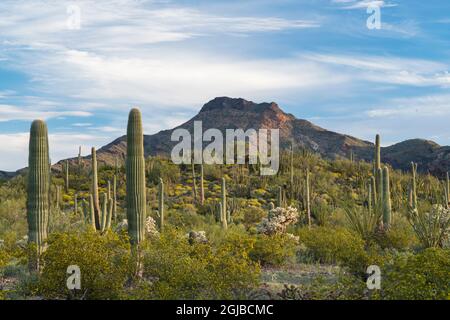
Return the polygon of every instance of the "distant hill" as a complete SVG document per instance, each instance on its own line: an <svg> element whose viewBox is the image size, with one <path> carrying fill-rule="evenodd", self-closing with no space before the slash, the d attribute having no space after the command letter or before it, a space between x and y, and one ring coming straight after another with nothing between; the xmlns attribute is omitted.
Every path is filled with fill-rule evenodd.
<svg viewBox="0 0 450 320"><path fill-rule="evenodd" d="M256 103L239 98L218 97L205 104L197 115L185 123L177 127L144 137L144 146L146 155L169 155L173 147L178 142L171 142L171 132L178 128L184 128L193 133L193 121L202 121L203 131L212 128L221 129L225 134L225 129L265 129L280 128L280 143L282 148L289 148L292 140L295 148L303 148L320 153L325 158L332 159L349 156L352 151L356 159L372 161L374 146L372 142L366 141L350 136L330 131L320 127L306 120L298 119L291 114L286 113L275 103ZM417 162L419 171L432 173L441 176L450 169L450 146L443 147L431 141L418 139L412 139L382 148L382 161L389 164L398 169L408 170L411 161ZM116 157L124 159L126 152L126 136L122 136L98 150L97 155L99 161L113 165ZM75 157L69 161L76 161ZM60 168L60 163L55 166Z"/></svg>

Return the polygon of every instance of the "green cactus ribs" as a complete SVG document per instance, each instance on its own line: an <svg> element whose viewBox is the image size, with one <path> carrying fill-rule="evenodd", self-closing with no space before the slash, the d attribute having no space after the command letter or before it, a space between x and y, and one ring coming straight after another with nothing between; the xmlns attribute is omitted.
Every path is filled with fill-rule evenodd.
<svg viewBox="0 0 450 320"><path fill-rule="evenodd" d="M41 120L36 120L31 124L29 144L29 166L28 179L27 202L28 242L36 247L36 250L31 254L29 263L30 271L39 271L40 267L39 262L39 256L45 248L45 242L47 238L48 230L48 223L50 207L49 197L50 185L50 165L48 137L48 131L45 122Z"/></svg>
<svg viewBox="0 0 450 320"><path fill-rule="evenodd" d="M141 112L135 108L130 111L129 115L127 131L127 147L126 170L126 188L127 192L126 197L127 214L128 222L128 231L130 238L131 244L139 244L144 238L146 206L145 166L142 121Z"/></svg>

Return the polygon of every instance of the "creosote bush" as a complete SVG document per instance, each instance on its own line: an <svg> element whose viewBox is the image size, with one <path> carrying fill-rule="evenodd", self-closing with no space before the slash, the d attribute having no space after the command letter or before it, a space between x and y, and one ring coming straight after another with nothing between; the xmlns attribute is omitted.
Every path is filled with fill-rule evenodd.
<svg viewBox="0 0 450 320"><path fill-rule="evenodd" d="M128 237L120 237L116 234L111 232L101 235L93 231L74 233L62 233L52 234L48 242L48 248L42 257L44 265L44 269L37 285L37 294L45 298L106 299L120 299L125 284L129 276L130 258L130 247ZM69 292L66 285L68 275L67 268L72 265L79 266L81 273L81 290Z"/></svg>
<svg viewBox="0 0 450 320"><path fill-rule="evenodd" d="M258 262L262 265L267 266L277 266L287 264L291 262L295 262L295 258L299 241L291 234L276 234L271 236L263 234L259 234L256 238L256 242L252 251L251 249L250 255L253 260Z"/></svg>
<svg viewBox="0 0 450 320"><path fill-rule="evenodd" d="M215 247L208 243L190 242L184 234L172 228L167 228L158 240L148 241L143 245L144 263L144 270L143 274L145 281L136 292L136 298L143 299L237 299L246 297L246 293L257 285L260 271L258 265L249 259L249 252L253 246L254 242L251 238L230 232L221 244Z"/></svg>
<svg viewBox="0 0 450 320"><path fill-rule="evenodd" d="M383 276L381 286L381 292L378 293L378 298L383 299L429 300L445 300L450 298L450 249L429 248L415 255L412 254L400 256L396 259L392 265L387 265L382 271Z"/></svg>

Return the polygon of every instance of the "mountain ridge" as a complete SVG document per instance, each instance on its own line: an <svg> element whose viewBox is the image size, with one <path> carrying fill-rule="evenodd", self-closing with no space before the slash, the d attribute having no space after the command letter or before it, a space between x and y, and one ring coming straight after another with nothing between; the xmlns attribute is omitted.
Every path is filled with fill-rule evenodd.
<svg viewBox="0 0 450 320"><path fill-rule="evenodd" d="M178 142L171 142L171 134L173 130L180 128L187 129L192 134L194 121L202 121L202 129L216 128L224 132L225 129L280 129L280 148L289 148L292 140L295 149L304 148L318 153L324 157L330 159L349 157L351 152L357 160L372 161L373 157L374 143L348 135L330 131L314 124L308 120L300 119L289 113L285 113L276 102L269 102L257 103L240 98L218 97L206 103L194 117L182 124L174 128L161 131L152 135L144 135L144 142L145 155L168 155L172 149ZM382 148L382 161L391 165L396 169L409 170L411 160L418 163L419 171L432 173L441 176L450 169L450 146L441 146L433 141L422 139L410 139ZM111 165L115 163L116 156L124 161L126 150L126 136L124 135L114 140L97 151L98 161ZM0 171L0 178L12 177L13 173ZM61 163L66 160L62 160L53 166L56 170L60 170ZM76 157L67 160L76 162ZM91 159L88 155L85 159Z"/></svg>

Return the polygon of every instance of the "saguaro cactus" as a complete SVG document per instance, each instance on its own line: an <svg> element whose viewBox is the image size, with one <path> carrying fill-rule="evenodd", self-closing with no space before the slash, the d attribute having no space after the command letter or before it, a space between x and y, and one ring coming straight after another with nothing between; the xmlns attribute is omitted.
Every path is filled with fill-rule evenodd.
<svg viewBox="0 0 450 320"><path fill-rule="evenodd" d="M113 210L112 215L115 222L117 221L117 177L118 176L114 175L113 180L113 199L112 197L113 203Z"/></svg>
<svg viewBox="0 0 450 320"><path fill-rule="evenodd" d="M132 244L138 244L144 239L145 233L146 203L145 168L144 150L143 137L142 120L140 111L135 108L130 111L129 115L127 131L127 149L126 172L127 205L128 231L130 238Z"/></svg>
<svg viewBox="0 0 450 320"><path fill-rule="evenodd" d="M68 193L69 189L69 161L67 160L66 159L64 167L65 171L65 192Z"/></svg>
<svg viewBox="0 0 450 320"><path fill-rule="evenodd" d="M222 178L221 197L221 206L222 210L221 211L221 217L222 225L224 229L227 229L227 197L226 186L226 182L225 178Z"/></svg>
<svg viewBox="0 0 450 320"><path fill-rule="evenodd" d="M371 176L370 179L371 191L372 189L371 193L373 196L373 204L376 205L377 205L377 195L376 184L376 180L374 176Z"/></svg>
<svg viewBox="0 0 450 320"><path fill-rule="evenodd" d="M384 166L382 175L383 189L383 198L382 196L383 202L383 227L385 230L389 229L391 222L392 207L391 206L390 184L389 177L389 170L386 166L385 168Z"/></svg>
<svg viewBox="0 0 450 320"><path fill-rule="evenodd" d="M193 195L193 202L195 203L197 199L197 190L196 183L195 166L193 162L192 162L191 166L192 174L192 179L193 187L192 185Z"/></svg>
<svg viewBox="0 0 450 320"><path fill-rule="evenodd" d="M311 214L310 195L310 173L308 169L306 172L306 197L305 195L306 201L306 207L308 222L308 226L310 229L311 225Z"/></svg>
<svg viewBox="0 0 450 320"><path fill-rule="evenodd" d="M205 196L204 193L204 171L203 164L201 164L200 167L200 204L203 205L204 205Z"/></svg>
<svg viewBox="0 0 450 320"><path fill-rule="evenodd" d="M382 188L381 177L382 173L381 164L381 139L379 134L376 135L375 144L374 165L374 173L376 181L376 191L381 198L381 192Z"/></svg>
<svg viewBox="0 0 450 320"><path fill-rule="evenodd" d="M95 226L97 230L101 230L101 220L100 222L101 211L99 199L98 183L97 164L96 149L92 146L91 153L91 157L92 165L91 172L91 184L92 182L91 188L91 192L93 199L92 206L93 204L93 210L94 220Z"/></svg>
<svg viewBox="0 0 450 320"><path fill-rule="evenodd" d="M163 178L160 178L159 183L159 190L158 194L159 198L158 205L159 203L158 211L159 209L159 214L160 224L159 222L160 228L160 232L163 232L164 226L164 183L162 179Z"/></svg>
<svg viewBox="0 0 450 320"><path fill-rule="evenodd" d="M27 202L28 242L36 245L37 250L30 258L30 262L29 266L31 271L37 271L40 269L39 260L40 253L45 249L45 241L47 237L48 229L48 223L50 207L49 196L50 181L49 166L50 161L49 156L48 133L47 127L44 121L40 120L36 120L31 124L29 143L29 168L28 177Z"/></svg>
<svg viewBox="0 0 450 320"><path fill-rule="evenodd" d="M417 167L417 163L411 162L412 179L411 188L412 205L412 209L417 209L417 192L416 179Z"/></svg>

